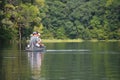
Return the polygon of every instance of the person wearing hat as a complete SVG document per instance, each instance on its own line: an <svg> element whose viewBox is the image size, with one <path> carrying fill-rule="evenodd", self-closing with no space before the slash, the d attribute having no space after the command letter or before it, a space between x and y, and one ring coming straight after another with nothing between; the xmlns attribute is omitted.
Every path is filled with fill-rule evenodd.
<svg viewBox="0 0 120 80"><path fill-rule="evenodd" d="M41 40L38 35L38 32L33 32L33 34L31 38L30 39L29 45L27 47L35 48L36 47L40 47L40 44Z"/></svg>

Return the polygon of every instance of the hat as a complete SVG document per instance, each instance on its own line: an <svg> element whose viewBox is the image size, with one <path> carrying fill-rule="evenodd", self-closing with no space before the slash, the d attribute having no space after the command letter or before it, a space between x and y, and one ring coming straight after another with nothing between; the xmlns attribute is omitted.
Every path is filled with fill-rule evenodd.
<svg viewBox="0 0 120 80"><path fill-rule="evenodd" d="M38 34L38 32L33 32L33 34Z"/></svg>

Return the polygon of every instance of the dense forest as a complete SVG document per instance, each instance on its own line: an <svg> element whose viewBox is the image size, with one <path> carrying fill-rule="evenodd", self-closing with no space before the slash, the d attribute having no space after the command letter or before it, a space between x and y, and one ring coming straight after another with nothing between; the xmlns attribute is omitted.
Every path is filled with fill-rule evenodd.
<svg viewBox="0 0 120 80"><path fill-rule="evenodd" d="M120 0L0 0L0 40L3 41L11 40L28 39L30 35L33 31L37 31L41 33L42 34L42 38L47 39L82 39L87 40L96 39L100 40L113 39L119 40L120 38Z"/></svg>

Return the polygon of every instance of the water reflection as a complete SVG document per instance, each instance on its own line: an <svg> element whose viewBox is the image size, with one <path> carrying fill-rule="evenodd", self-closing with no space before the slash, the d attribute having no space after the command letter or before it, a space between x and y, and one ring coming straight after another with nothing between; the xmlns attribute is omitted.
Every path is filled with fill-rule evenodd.
<svg viewBox="0 0 120 80"><path fill-rule="evenodd" d="M31 76L32 80L39 80L41 76L41 66L44 54L43 56L43 52L28 52L28 60L30 64L31 72Z"/></svg>
<svg viewBox="0 0 120 80"><path fill-rule="evenodd" d="M46 44L47 48L47 50L45 53L45 54L41 52L31 52L19 51L16 44L12 45L8 45L7 43L7 47L2 47L2 45L0 45L0 80L120 80L120 42L95 42L93 43L89 42L86 42L82 43L48 43ZM78 50L80 51L75 51ZM85 51L88 50L90 51Z"/></svg>
<svg viewBox="0 0 120 80"><path fill-rule="evenodd" d="M49 54L49 53L45 55L44 59L44 63L41 65L45 68L42 68L42 69L44 73L42 73L46 79L44 80L120 80L120 68L119 70L120 65L119 63L120 55L118 54L97 54L93 52L89 54L83 54L84 52L70 54L66 52L66 55L65 53L63 54L59 54L55 53L53 54Z"/></svg>

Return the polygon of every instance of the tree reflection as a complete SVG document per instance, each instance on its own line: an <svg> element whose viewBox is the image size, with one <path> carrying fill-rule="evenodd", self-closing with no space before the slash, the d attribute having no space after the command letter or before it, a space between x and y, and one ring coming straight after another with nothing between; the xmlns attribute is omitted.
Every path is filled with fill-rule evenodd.
<svg viewBox="0 0 120 80"><path fill-rule="evenodd" d="M43 53L41 52L28 52L28 60L30 64L31 72L31 77L33 80L40 79L41 75L41 66L43 57Z"/></svg>

